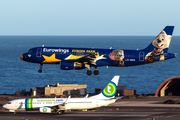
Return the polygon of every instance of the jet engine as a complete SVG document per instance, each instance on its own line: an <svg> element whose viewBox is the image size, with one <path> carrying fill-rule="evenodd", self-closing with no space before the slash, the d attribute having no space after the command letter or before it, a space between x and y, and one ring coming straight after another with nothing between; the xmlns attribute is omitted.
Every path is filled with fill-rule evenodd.
<svg viewBox="0 0 180 120"><path fill-rule="evenodd" d="M83 63L75 62L71 62L61 61L60 66L61 69L66 70L79 69L85 69L85 65Z"/></svg>
<svg viewBox="0 0 180 120"><path fill-rule="evenodd" d="M47 107L42 107L38 110L42 113L51 113L51 108Z"/></svg>

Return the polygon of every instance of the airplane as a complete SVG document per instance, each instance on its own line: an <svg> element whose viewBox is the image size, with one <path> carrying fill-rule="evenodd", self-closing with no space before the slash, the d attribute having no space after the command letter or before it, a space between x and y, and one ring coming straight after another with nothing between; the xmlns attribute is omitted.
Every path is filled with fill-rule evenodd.
<svg viewBox="0 0 180 120"><path fill-rule="evenodd" d="M18 99L10 101L2 107L9 110L9 112L14 112L14 115L16 111L23 111L38 110L42 113L48 113L55 112L59 114L61 114L65 112L63 111L70 110L80 110L97 108L102 106L106 106L110 104L115 102L118 98L119 99L123 97L115 97L116 92L119 79L120 76L114 76L113 78L103 90L101 93L87 98L87 96L83 98L71 98L71 96L70 96L67 98L34 98Z"/></svg>
<svg viewBox="0 0 180 120"><path fill-rule="evenodd" d="M76 70L88 68L87 75L92 75L92 70L91 72L90 67L95 67L94 74L98 76L99 72L96 67L105 66L113 66L122 67L140 65L162 61L176 57L176 54L172 53L168 53L168 49L170 44L172 35L174 28L174 26L166 26L159 34L150 44L147 48L140 50L133 50L111 49L104 49L82 48L76 48L54 47L36 47L31 49L27 52L21 55L20 58L26 62L39 63L41 68L37 71L40 73L42 72L42 65L45 64L59 64L61 69L64 70L69 70L76 69Z"/></svg>

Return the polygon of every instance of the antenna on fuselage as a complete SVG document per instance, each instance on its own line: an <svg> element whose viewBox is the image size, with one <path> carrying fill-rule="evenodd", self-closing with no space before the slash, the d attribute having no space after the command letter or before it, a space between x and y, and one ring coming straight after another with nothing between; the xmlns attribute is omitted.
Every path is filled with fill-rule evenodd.
<svg viewBox="0 0 180 120"><path fill-rule="evenodd" d="M112 49L112 47L109 48Z"/></svg>
<svg viewBox="0 0 180 120"><path fill-rule="evenodd" d="M138 52L138 47L137 50Z"/></svg>
<svg viewBox="0 0 180 120"><path fill-rule="evenodd" d="M44 44L41 46L44 47Z"/></svg>

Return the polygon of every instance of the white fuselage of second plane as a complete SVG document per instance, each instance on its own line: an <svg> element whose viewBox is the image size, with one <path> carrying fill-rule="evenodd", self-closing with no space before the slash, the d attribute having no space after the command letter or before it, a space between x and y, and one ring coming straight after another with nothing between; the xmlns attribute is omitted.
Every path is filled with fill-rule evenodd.
<svg viewBox="0 0 180 120"><path fill-rule="evenodd" d="M27 99L21 99L9 101L8 103L3 106L3 107L12 111L19 110L38 110L43 107L51 107L59 105L61 105L68 99L66 98L32 98L27 101ZM108 100L104 99L100 100L102 99L81 98L73 98L69 99L67 104L65 105L66 109L76 110L81 109L90 109L108 105L115 102L116 100L117 99L112 99Z"/></svg>
<svg viewBox="0 0 180 120"><path fill-rule="evenodd" d="M103 90L100 94L92 96L88 98L71 98L71 96L70 96L67 98L34 98L18 99L10 101L7 104L3 105L3 108L7 109L11 112L14 112L20 110L27 110L25 111L32 110L38 110L43 113L51 113L51 111L56 112L59 114L62 112L64 112L66 110L75 110L90 109L108 105L115 102L116 100L120 98L121 97L115 98L115 94L116 92L119 79L120 76L114 76L113 78Z"/></svg>

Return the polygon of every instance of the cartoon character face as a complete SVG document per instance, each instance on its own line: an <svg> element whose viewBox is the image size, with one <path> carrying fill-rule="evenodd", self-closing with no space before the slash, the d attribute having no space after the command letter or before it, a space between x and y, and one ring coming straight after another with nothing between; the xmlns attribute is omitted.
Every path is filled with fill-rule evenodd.
<svg viewBox="0 0 180 120"><path fill-rule="evenodd" d="M152 44L157 48L162 50L163 49L168 48L170 43L170 39L166 33L167 32L163 31L153 40Z"/></svg>
<svg viewBox="0 0 180 120"><path fill-rule="evenodd" d="M122 50L114 50L113 52L109 54L110 59L118 61L120 61L124 59L124 51Z"/></svg>

